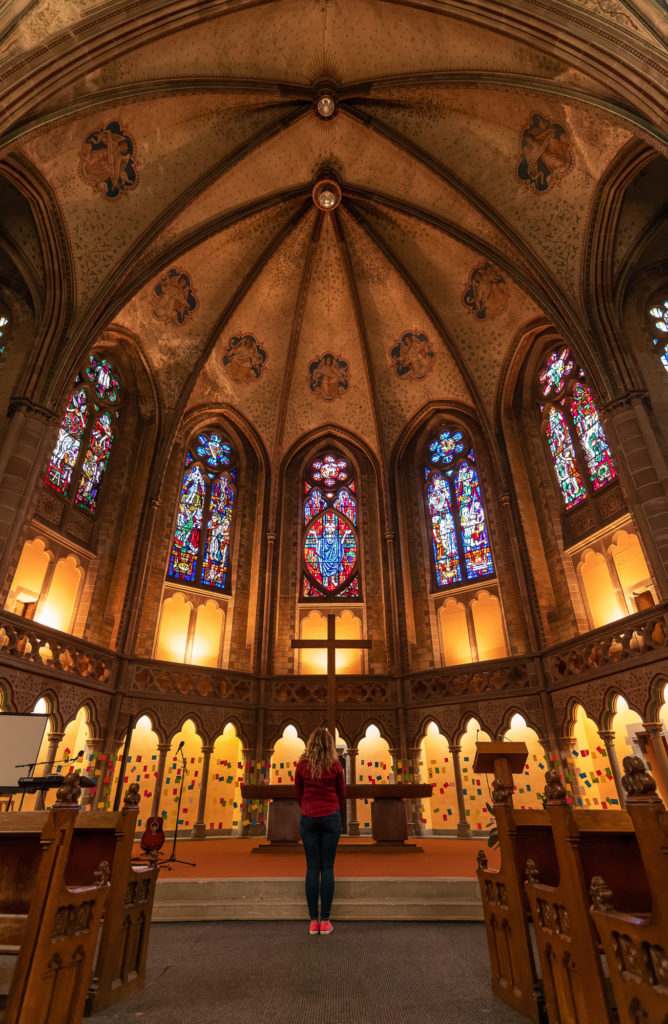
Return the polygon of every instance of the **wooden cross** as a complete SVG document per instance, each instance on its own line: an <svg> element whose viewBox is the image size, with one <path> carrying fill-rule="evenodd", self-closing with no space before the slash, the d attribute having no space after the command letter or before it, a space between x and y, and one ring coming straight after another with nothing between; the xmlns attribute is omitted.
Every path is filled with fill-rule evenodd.
<svg viewBox="0 0 668 1024"><path fill-rule="evenodd" d="M328 691L327 708L327 727L332 737L335 738L336 732L336 664L335 657L337 649L369 649L372 645L371 640L336 640L335 635L335 625L336 617L334 613L328 613L327 618L327 640L291 640L291 648L322 649L327 649L327 687Z"/></svg>

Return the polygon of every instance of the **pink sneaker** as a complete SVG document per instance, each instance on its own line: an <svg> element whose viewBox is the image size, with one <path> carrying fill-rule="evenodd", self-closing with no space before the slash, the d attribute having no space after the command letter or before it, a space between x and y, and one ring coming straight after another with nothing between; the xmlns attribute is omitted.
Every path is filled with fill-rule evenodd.
<svg viewBox="0 0 668 1024"><path fill-rule="evenodd" d="M310 936L318 935L320 931L320 923L316 920L310 921L309 932Z"/></svg>
<svg viewBox="0 0 668 1024"><path fill-rule="evenodd" d="M321 935L326 935L330 934L333 930L333 926L330 921L321 921L319 929Z"/></svg>

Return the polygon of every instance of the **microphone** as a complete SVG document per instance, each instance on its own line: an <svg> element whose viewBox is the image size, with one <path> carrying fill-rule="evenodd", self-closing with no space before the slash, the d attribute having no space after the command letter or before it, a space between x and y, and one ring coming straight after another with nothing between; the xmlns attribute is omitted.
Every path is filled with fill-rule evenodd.
<svg viewBox="0 0 668 1024"><path fill-rule="evenodd" d="M84 754L84 750L83 749L79 751L75 759L73 760L77 761L82 758L83 758Z"/></svg>
<svg viewBox="0 0 668 1024"><path fill-rule="evenodd" d="M178 753L181 751L185 744L185 742L183 739L178 746L177 749L176 753Z"/></svg>

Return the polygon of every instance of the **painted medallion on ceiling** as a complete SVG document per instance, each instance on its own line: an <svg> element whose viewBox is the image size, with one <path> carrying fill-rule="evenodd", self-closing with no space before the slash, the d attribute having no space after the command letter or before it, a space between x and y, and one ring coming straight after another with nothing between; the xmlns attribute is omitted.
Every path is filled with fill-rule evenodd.
<svg viewBox="0 0 668 1024"><path fill-rule="evenodd" d="M191 280L188 274L176 268L171 268L153 288L152 303L152 310L156 319L168 321L178 326L183 324L188 316L194 312L197 306L197 298L192 288Z"/></svg>
<svg viewBox="0 0 668 1024"><path fill-rule="evenodd" d="M392 363L400 379L409 380L422 380L428 375L434 365L435 357L427 335L423 332L413 330L403 334L398 342L393 345L389 352Z"/></svg>
<svg viewBox="0 0 668 1024"><path fill-rule="evenodd" d="M521 142L522 155L517 173L520 180L525 182L537 192L545 192L557 182L569 169L572 163L572 153L571 144L566 129L561 125L540 114L534 113L528 126L523 131Z"/></svg>
<svg viewBox="0 0 668 1024"><path fill-rule="evenodd" d="M471 270L468 285L463 296L464 305L480 320L489 320L502 314L506 311L508 304L508 291L505 279L498 270L489 261Z"/></svg>
<svg viewBox="0 0 668 1024"><path fill-rule="evenodd" d="M331 401L344 395L349 386L349 372L348 363L330 352L326 352L309 364L309 382L310 390L318 397L327 401Z"/></svg>
<svg viewBox="0 0 668 1024"><path fill-rule="evenodd" d="M90 132L83 141L80 156L80 173L84 180L107 198L115 199L131 190L136 184L137 178L136 171L135 148L132 138L120 125L118 121L111 121L105 126Z"/></svg>
<svg viewBox="0 0 668 1024"><path fill-rule="evenodd" d="M266 352L252 335L247 334L230 337L222 362L224 372L233 382L245 384L254 382L259 379L263 371L267 356Z"/></svg>

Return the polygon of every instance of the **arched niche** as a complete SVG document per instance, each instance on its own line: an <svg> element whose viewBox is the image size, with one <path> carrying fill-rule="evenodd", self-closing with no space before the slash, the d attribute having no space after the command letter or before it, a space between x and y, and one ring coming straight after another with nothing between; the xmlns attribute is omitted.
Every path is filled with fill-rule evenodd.
<svg viewBox="0 0 668 1024"><path fill-rule="evenodd" d="M210 762L210 769L205 807L205 826L208 831L228 836L240 827L242 798L240 786L244 775L244 765L242 761L242 744L234 724L229 722L215 739Z"/></svg>
<svg viewBox="0 0 668 1024"><path fill-rule="evenodd" d="M166 598L163 602L155 650L155 659L185 663L186 650L192 609L192 605L186 598L184 594L177 592Z"/></svg>
<svg viewBox="0 0 668 1024"><path fill-rule="evenodd" d="M345 609L335 615L335 638L343 640L361 640L363 626L361 612ZM300 639L327 639L327 612L312 609L301 616L300 623ZM323 675L327 674L327 650L309 649L300 649L298 658L299 674L309 675L314 674ZM340 675L353 674L362 674L362 650L342 649L335 652L336 673Z"/></svg>
<svg viewBox="0 0 668 1024"><path fill-rule="evenodd" d="M296 764L304 752L305 748L305 742L299 735L294 725L288 724L284 729L282 734L276 742L272 753L270 769L270 782L275 783L291 784L293 780Z"/></svg>
<svg viewBox="0 0 668 1024"><path fill-rule="evenodd" d="M519 809L528 808L542 808L542 798L545 782L545 773L549 766L546 753L535 730L528 726L526 720L519 712L515 712L511 717L509 726L503 734L503 740L511 742L522 742L526 744L528 752L526 764L522 775L514 778L516 789L513 799L514 806Z"/></svg>
<svg viewBox="0 0 668 1024"><path fill-rule="evenodd" d="M27 540L24 544L5 604L6 610L31 619L34 615L37 603L42 593L43 585L52 556L48 549L45 541L40 537Z"/></svg>
<svg viewBox="0 0 668 1024"><path fill-rule="evenodd" d="M478 657L479 661L491 660L506 657L507 653L505 634L500 602L497 595L484 590L479 592L471 603L471 607Z"/></svg>
<svg viewBox="0 0 668 1024"><path fill-rule="evenodd" d="M159 754L158 750L159 736L149 715L145 713L138 718L132 731L128 757L123 768L123 792L127 791L127 787L132 783L139 783L139 813L137 823L138 830L145 827L147 819L151 816L156 782ZM117 759L120 771L120 761L123 751L123 744L117 749Z"/></svg>
<svg viewBox="0 0 668 1024"><path fill-rule="evenodd" d="M577 805L592 809L619 809L619 800L605 745L599 735L596 723L587 715L582 705L578 704L574 710L572 730L572 746L569 752L574 777L572 785L574 798Z"/></svg>
<svg viewBox="0 0 668 1024"><path fill-rule="evenodd" d="M621 606L614 584L606 558L601 552L591 549L587 549L581 554L577 569L584 597L588 608L592 626L596 628L607 624L620 618L625 614L625 610Z"/></svg>
<svg viewBox="0 0 668 1024"><path fill-rule="evenodd" d="M438 610L438 616L444 664L448 666L470 663L472 661L470 641L467 620L466 605L455 597L450 597L445 600Z"/></svg>
<svg viewBox="0 0 668 1024"><path fill-rule="evenodd" d="M659 719L663 725L664 730L668 735L668 684L667 682L663 689L661 705L659 709Z"/></svg>
<svg viewBox="0 0 668 1024"><path fill-rule="evenodd" d="M627 603L629 612L642 611L657 603L650 572L637 533L626 530L619 530L613 536L609 551L619 583Z"/></svg>
<svg viewBox="0 0 668 1024"><path fill-rule="evenodd" d="M59 559L56 563L49 587L46 593L38 603L34 620L63 632L71 632L74 622L74 617L83 579L83 570L80 566L77 557L73 555L68 555Z"/></svg>
<svg viewBox="0 0 668 1024"><path fill-rule="evenodd" d="M367 726L363 737L359 740L356 764L358 777L356 781L365 784L379 784L388 783L395 770L388 742L384 739L377 725L372 723ZM371 829L371 801L360 799L357 803L357 812L360 824L363 829Z"/></svg>
<svg viewBox="0 0 668 1024"><path fill-rule="evenodd" d="M490 817L485 805L491 800L490 784L485 776L476 775L473 769L477 743L491 740L490 735L482 729L477 719L471 718L467 722L460 741L461 749L460 760L464 801L466 812L466 820L473 832L487 829Z"/></svg>
<svg viewBox="0 0 668 1024"><path fill-rule="evenodd" d="M202 766L202 742L196 723L190 718L183 723L181 728L171 739L166 761L165 774L160 800L160 812L163 818L164 830L173 830L176 823L177 800L183 776L183 796L178 828L188 832L194 826L197 815ZM184 744L181 752L177 751L182 740Z"/></svg>
<svg viewBox="0 0 668 1024"><path fill-rule="evenodd" d="M217 668L220 663L220 651L224 628L225 614L221 605L215 601L210 599L199 605L196 612L192 652L190 660L192 664Z"/></svg>
<svg viewBox="0 0 668 1024"><path fill-rule="evenodd" d="M642 716L630 708L628 702L621 694L614 699L614 715L611 721L611 729L614 733L614 744L620 766L626 756L643 756L642 750L635 740L636 732L644 732Z"/></svg>
<svg viewBox="0 0 668 1024"><path fill-rule="evenodd" d="M427 724L424 735L420 743L419 770L420 782L433 785L433 796L429 798L422 798L422 819L425 829L437 834L455 830L458 822L458 809L453 762L447 737L441 733L437 723L433 721Z"/></svg>

